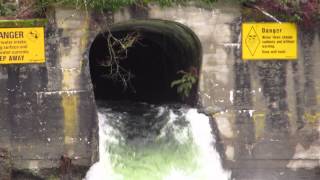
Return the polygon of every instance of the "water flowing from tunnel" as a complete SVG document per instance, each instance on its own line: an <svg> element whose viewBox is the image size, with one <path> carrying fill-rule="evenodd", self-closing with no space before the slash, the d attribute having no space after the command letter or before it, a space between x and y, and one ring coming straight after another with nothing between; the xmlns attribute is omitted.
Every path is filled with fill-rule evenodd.
<svg viewBox="0 0 320 180"><path fill-rule="evenodd" d="M93 165L87 173L85 180L214 180L212 179L226 180L230 179L230 173L226 171L222 168L220 157L215 147L216 141L210 125L210 119L205 115L197 112L197 110L176 105L168 105L158 106L141 103L108 103L98 103L99 132L100 144L99 149L100 161Z"/></svg>

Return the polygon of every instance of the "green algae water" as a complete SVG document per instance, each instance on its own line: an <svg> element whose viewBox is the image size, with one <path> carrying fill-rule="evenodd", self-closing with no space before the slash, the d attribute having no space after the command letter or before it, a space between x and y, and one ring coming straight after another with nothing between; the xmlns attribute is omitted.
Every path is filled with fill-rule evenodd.
<svg viewBox="0 0 320 180"><path fill-rule="evenodd" d="M198 113L196 109L192 109L175 105L168 105L158 106L140 103L126 103L114 104L109 102L105 104L99 102L99 141L100 161L91 167L86 176L86 180L190 180L211 180L215 179L224 180L230 179L230 173L223 170L221 164L219 155L215 149L215 136L212 134L208 116Z"/></svg>

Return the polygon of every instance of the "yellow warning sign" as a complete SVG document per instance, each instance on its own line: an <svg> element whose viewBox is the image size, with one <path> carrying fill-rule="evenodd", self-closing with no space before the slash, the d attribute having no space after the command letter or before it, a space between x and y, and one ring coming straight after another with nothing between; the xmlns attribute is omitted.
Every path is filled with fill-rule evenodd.
<svg viewBox="0 0 320 180"><path fill-rule="evenodd" d="M293 60L297 59L297 50L298 46L297 41L297 29L296 24L292 23L242 23L242 58L245 60Z"/></svg>
<svg viewBox="0 0 320 180"><path fill-rule="evenodd" d="M0 64L12 64L35 63L45 63L45 56L44 33L44 27L28 27L26 28L0 28Z"/></svg>

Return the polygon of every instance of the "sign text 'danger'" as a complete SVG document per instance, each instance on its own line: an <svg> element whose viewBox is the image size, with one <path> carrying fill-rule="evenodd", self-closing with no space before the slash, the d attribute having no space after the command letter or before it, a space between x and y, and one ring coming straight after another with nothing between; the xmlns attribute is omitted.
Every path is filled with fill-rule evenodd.
<svg viewBox="0 0 320 180"><path fill-rule="evenodd" d="M14 64L35 63L43 63L45 62L44 27L28 27L26 28L0 28L0 64Z"/></svg>
<svg viewBox="0 0 320 180"><path fill-rule="evenodd" d="M242 23L242 58L245 60L289 60L293 60L297 59L297 47L298 49L297 40L297 26L293 23Z"/></svg>

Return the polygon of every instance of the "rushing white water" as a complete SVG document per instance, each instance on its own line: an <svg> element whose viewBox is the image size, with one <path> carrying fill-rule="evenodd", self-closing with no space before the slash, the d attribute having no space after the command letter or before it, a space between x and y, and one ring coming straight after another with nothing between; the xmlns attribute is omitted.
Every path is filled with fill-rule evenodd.
<svg viewBox="0 0 320 180"><path fill-rule="evenodd" d="M115 110L104 107L99 109L99 141L100 161L93 165L87 173L85 180L211 180L215 179L220 180L226 180L230 179L230 173L226 171L222 168L220 157L215 148L215 137L212 133L210 123L210 119L204 114L198 113L196 109L178 108L173 109L166 106L162 106L156 107L151 105L145 110L135 109L131 111L125 111L126 108Z"/></svg>

